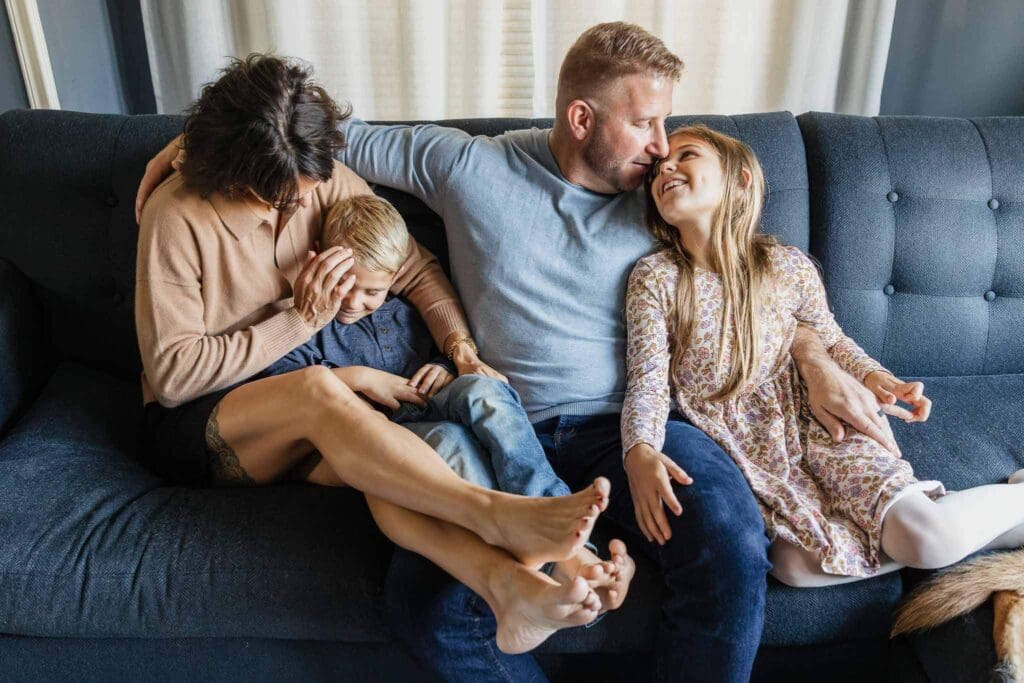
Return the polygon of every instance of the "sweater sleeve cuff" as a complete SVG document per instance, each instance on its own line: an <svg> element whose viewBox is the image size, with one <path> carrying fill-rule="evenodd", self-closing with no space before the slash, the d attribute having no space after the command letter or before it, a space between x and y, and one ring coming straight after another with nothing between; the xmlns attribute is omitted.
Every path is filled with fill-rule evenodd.
<svg viewBox="0 0 1024 683"><path fill-rule="evenodd" d="M295 308L291 307L280 312L256 325L262 332L264 347L268 355L274 360L278 359L309 339L317 332L305 323L305 321Z"/></svg>
<svg viewBox="0 0 1024 683"><path fill-rule="evenodd" d="M430 309L424 316L424 320L439 349L445 352L444 346L447 339L454 333L467 336L471 335L465 320L465 316L460 305L455 301L440 304Z"/></svg>

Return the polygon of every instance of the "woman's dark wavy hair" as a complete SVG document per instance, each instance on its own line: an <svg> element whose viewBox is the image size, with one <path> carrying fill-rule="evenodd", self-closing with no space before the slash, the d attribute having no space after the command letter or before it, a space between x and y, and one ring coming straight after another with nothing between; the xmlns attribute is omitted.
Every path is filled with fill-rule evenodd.
<svg viewBox="0 0 1024 683"><path fill-rule="evenodd" d="M181 170L185 183L205 197L216 191L233 197L249 188L278 209L287 208L297 200L297 180L299 176L325 181L332 177L334 153L345 146L344 136L336 127L351 115L351 107L340 108L322 87L313 82L311 68L297 61L272 55L253 53L242 59L232 59L217 81L204 85L197 100L187 109L184 130L185 157Z"/></svg>

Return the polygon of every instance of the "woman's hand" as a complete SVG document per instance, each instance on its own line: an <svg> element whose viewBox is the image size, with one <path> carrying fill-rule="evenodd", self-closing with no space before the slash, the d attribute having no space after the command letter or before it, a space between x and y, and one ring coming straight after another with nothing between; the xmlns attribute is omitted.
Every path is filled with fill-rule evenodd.
<svg viewBox="0 0 1024 683"><path fill-rule="evenodd" d="M432 363L428 363L419 369L407 383L420 394L428 397L432 397L451 382L455 377L443 367Z"/></svg>
<svg viewBox="0 0 1024 683"><path fill-rule="evenodd" d="M881 409L889 415L903 419L907 423L927 421L930 413L932 402L923 394L924 386L922 382L904 382L886 372L876 371L867 375L864 380L865 386L872 391L881 405ZM912 407L912 411L896 405L898 400L908 404Z"/></svg>
<svg viewBox="0 0 1024 683"><path fill-rule="evenodd" d="M470 345L466 343L459 343L452 352L452 359L455 364L459 376L470 374L478 374L496 379L507 384L509 379L482 361Z"/></svg>
<svg viewBox="0 0 1024 683"><path fill-rule="evenodd" d="M424 399L416 389L410 385L406 378L379 370L367 367L360 367L357 374L349 383L350 388L362 394L376 403L384 406L393 411L398 409L403 401L420 407L427 405Z"/></svg>
<svg viewBox="0 0 1024 683"><path fill-rule="evenodd" d="M351 290L356 276L347 274L353 263L351 248L333 247L321 253L308 252L306 262L295 281L294 290L294 307L309 327L314 330L320 330L336 315L344 297Z"/></svg>
<svg viewBox="0 0 1024 683"><path fill-rule="evenodd" d="M168 145L157 153L147 164L144 175L138 189L135 204L135 211L136 223L140 221L142 209L149 196L156 187L175 170L180 168L183 151L183 133L170 141Z"/></svg>
<svg viewBox="0 0 1024 683"><path fill-rule="evenodd" d="M640 529L648 541L656 541L663 546L671 537L671 529L663 506L667 506L676 516L682 515L683 510L672 488L672 481L682 485L689 485L693 483L692 478L669 457L643 442L632 447L625 456L624 465L627 474L637 522Z"/></svg>

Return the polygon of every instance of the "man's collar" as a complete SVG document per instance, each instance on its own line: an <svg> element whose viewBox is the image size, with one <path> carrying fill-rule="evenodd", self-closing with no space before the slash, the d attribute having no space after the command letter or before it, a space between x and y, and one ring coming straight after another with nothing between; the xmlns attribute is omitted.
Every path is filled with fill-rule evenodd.
<svg viewBox="0 0 1024 683"><path fill-rule="evenodd" d="M229 197L219 192L214 192L208 197L210 201L223 223L237 240L242 240L267 220L264 215L260 215L250 203L242 199Z"/></svg>

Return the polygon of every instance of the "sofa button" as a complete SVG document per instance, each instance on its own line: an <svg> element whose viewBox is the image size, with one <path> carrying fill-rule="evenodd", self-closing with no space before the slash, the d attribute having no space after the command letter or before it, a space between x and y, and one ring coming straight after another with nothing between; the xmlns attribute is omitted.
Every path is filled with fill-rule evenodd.
<svg viewBox="0 0 1024 683"><path fill-rule="evenodd" d="M990 290L991 291L987 291L984 295L984 299L989 302L993 302L996 298L996 294L994 291Z"/></svg>
<svg viewBox="0 0 1024 683"><path fill-rule="evenodd" d="M894 191L890 191L886 196L887 200L891 203L898 201L899 197L898 193Z"/></svg>
<svg viewBox="0 0 1024 683"><path fill-rule="evenodd" d="M988 202L988 207L992 210L996 210L999 208L1000 204L998 200L992 197Z"/></svg>
<svg viewBox="0 0 1024 683"><path fill-rule="evenodd" d="M115 196L111 195L106 198L105 202L109 207L114 208L119 204L119 199Z"/></svg>
<svg viewBox="0 0 1024 683"><path fill-rule="evenodd" d="M887 284L883 289L883 293L887 296L891 296L894 294L895 290L894 286L891 284Z"/></svg>

